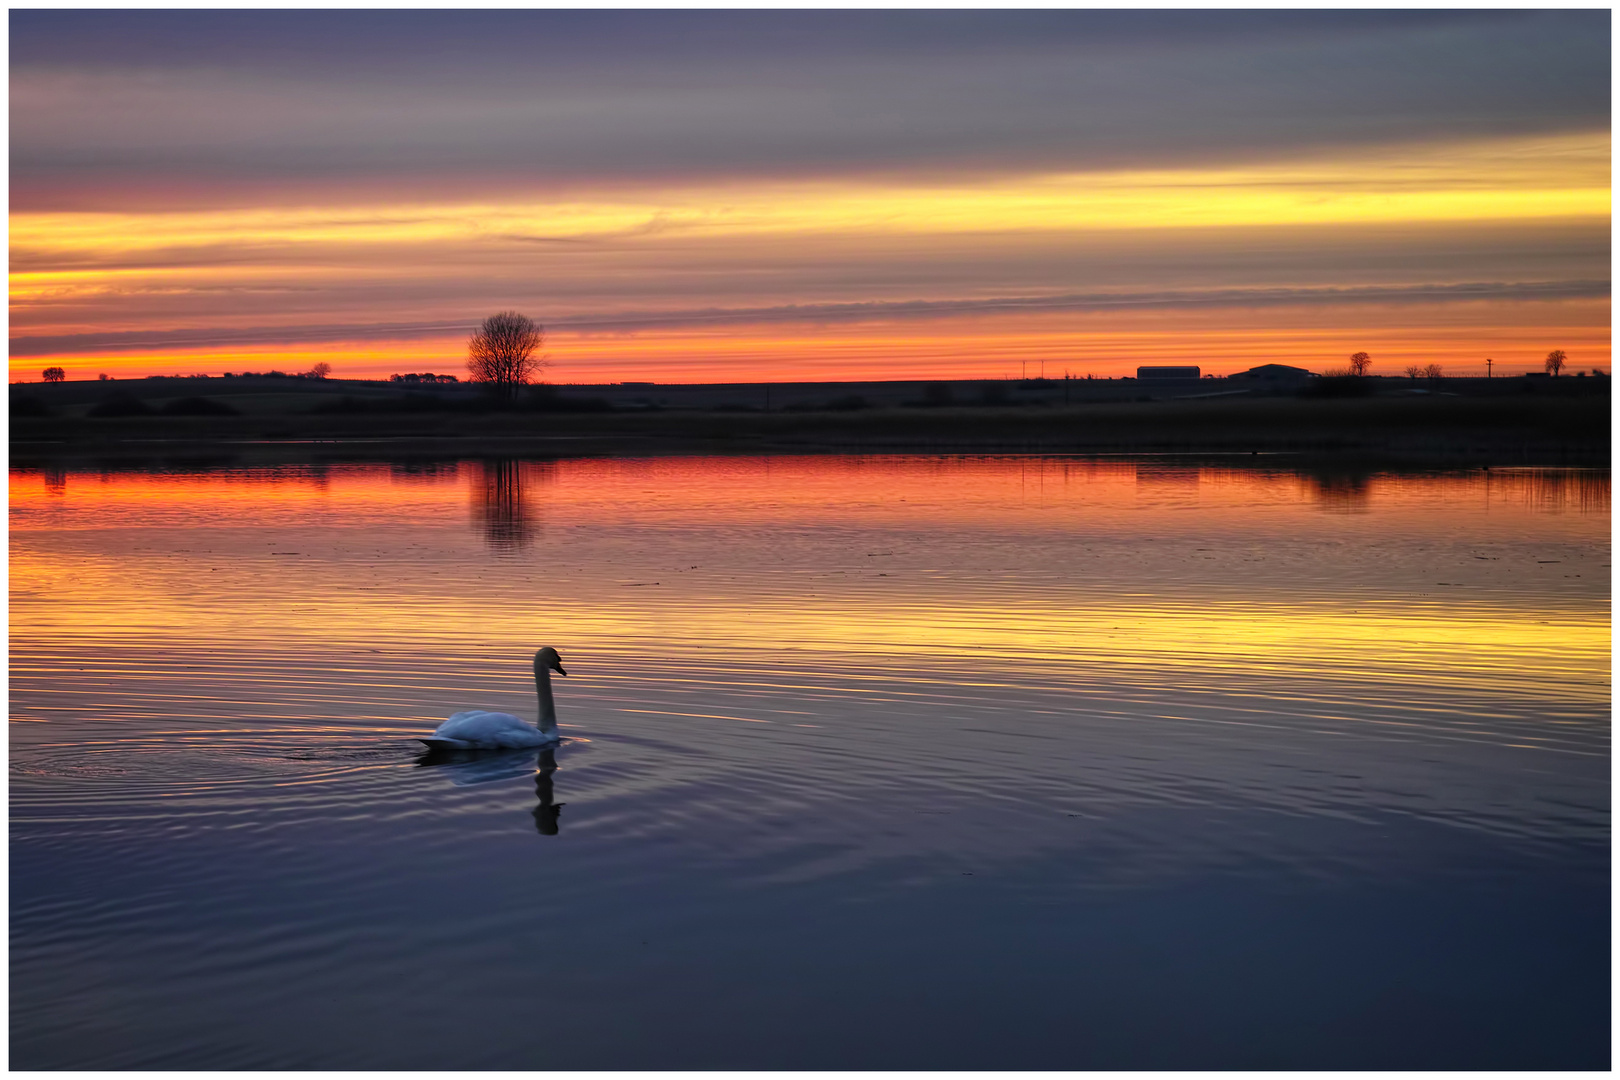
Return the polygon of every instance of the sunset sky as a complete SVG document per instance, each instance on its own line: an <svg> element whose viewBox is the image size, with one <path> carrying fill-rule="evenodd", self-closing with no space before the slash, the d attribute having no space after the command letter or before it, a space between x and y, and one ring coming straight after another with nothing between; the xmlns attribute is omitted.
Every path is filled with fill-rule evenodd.
<svg viewBox="0 0 1620 1080"><path fill-rule="evenodd" d="M1378 374L1436 361L1453 374L1535 370L1551 348L1566 349L1573 371L1610 366L1610 12L1052 11L11 11L10 340L13 381L58 364L73 378L305 368L324 359L340 378L429 370L464 375L467 335L486 314L516 308L546 325L551 382L1001 377L1021 371L1121 376L1142 363L1196 363L1219 375L1274 361L1327 371L1364 349Z"/></svg>

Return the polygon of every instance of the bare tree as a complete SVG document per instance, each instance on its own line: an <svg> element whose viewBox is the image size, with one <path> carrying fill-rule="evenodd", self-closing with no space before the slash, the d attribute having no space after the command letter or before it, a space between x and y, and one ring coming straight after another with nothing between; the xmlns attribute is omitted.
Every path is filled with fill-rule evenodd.
<svg viewBox="0 0 1620 1080"><path fill-rule="evenodd" d="M1408 366L1404 369L1404 373L1411 379L1416 379L1424 376L1425 372L1424 368L1419 365L1413 364Z"/></svg>
<svg viewBox="0 0 1620 1080"><path fill-rule="evenodd" d="M329 362L320 361L314 364L308 373L308 376L315 379L325 379L330 375L332 368Z"/></svg>
<svg viewBox="0 0 1620 1080"><path fill-rule="evenodd" d="M1423 370L1423 375L1430 379L1439 379L1443 377L1443 371L1442 366L1438 363L1429 363Z"/></svg>
<svg viewBox="0 0 1620 1080"><path fill-rule="evenodd" d="M44 381L53 383L64 381L66 376L65 370L60 367L50 367L43 370L42 375Z"/></svg>
<svg viewBox="0 0 1620 1080"><path fill-rule="evenodd" d="M487 317L469 341L469 358L467 365L474 381L486 384L492 391L509 400L515 399L520 387L528 383L544 365L544 359L533 355L543 342L543 328L527 317L511 310Z"/></svg>
<svg viewBox="0 0 1620 1080"><path fill-rule="evenodd" d="M1567 358L1565 351L1558 348L1547 355L1545 362L1545 369L1547 373L1555 377L1559 374L1565 365Z"/></svg>
<svg viewBox="0 0 1620 1080"><path fill-rule="evenodd" d="M1351 355L1349 362L1351 374L1358 377L1365 376L1371 364L1371 358L1367 352L1358 352Z"/></svg>

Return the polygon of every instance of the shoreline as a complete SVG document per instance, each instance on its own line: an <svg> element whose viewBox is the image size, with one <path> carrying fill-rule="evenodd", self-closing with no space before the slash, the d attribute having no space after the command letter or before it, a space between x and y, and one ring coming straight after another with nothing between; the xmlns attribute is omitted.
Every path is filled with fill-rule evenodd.
<svg viewBox="0 0 1620 1080"><path fill-rule="evenodd" d="M1247 456L1378 460L1410 466L1562 465L1608 467L1610 459L1610 402L1607 394L1574 396L1368 398L1317 400L1286 397L1041 406L909 408L753 413L694 410L582 412L509 411L461 412L293 413L227 416L11 417L12 465L94 459L229 457L256 460L459 457L656 456L675 454L1002 454Z"/></svg>

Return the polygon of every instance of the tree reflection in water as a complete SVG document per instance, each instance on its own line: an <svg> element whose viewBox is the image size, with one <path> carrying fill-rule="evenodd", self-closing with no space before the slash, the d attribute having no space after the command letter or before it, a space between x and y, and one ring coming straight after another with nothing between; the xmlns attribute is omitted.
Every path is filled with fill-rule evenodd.
<svg viewBox="0 0 1620 1080"><path fill-rule="evenodd" d="M1369 509L1370 479L1369 473L1357 470L1325 469L1302 473L1311 496L1318 508L1329 513L1350 514L1368 513Z"/></svg>
<svg viewBox="0 0 1620 1080"><path fill-rule="evenodd" d="M482 529L488 546L497 554L508 555L519 553L531 545L540 525L540 519L526 500L527 489L534 484L550 481L555 474L552 462L525 462L507 458L486 460L478 463L478 474L473 478L471 495L473 518Z"/></svg>
<svg viewBox="0 0 1620 1080"><path fill-rule="evenodd" d="M1610 475L1607 469L1572 469L1509 468L1487 470L1484 478L1489 502L1515 502L1545 513L1576 511L1584 513L1607 512L1610 506Z"/></svg>
<svg viewBox="0 0 1620 1080"><path fill-rule="evenodd" d="M1431 474L1433 479L1449 479L1452 490L1472 489L1483 494L1487 506L1495 503L1528 507L1542 513L1607 513L1610 505L1610 475L1608 469L1580 468L1513 467L1509 466ZM1297 472L1318 509L1332 513L1365 513L1369 510L1373 484L1377 483L1387 492L1408 476L1398 472L1319 467Z"/></svg>

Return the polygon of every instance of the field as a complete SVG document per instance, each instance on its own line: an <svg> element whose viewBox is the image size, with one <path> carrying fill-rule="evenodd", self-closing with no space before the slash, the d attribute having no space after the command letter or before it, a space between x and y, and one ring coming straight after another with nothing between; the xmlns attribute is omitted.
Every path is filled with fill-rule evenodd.
<svg viewBox="0 0 1620 1080"><path fill-rule="evenodd" d="M1435 392L1403 380L1369 381L1364 396L1332 397L1232 389L1228 379L1160 388L1134 381L1000 383L1000 394L985 393L981 384L843 384L731 387L560 387L504 407L465 387L433 396L387 383L350 381L153 379L118 383L13 384L10 446L14 460L65 454L144 455L183 448L268 452L324 442L332 454L363 446L392 453L532 454L803 451L807 450L1128 453L1298 453L1373 456L1406 462L1607 464L1610 399L1606 377L1556 380L1449 380Z"/></svg>

